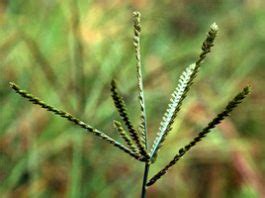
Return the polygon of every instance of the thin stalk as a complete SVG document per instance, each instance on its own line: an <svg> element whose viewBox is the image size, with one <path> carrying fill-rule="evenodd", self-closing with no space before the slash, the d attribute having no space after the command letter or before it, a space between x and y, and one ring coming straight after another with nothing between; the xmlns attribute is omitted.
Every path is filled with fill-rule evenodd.
<svg viewBox="0 0 265 198"><path fill-rule="evenodd" d="M139 93L139 99L141 114L140 119L141 117L141 122L139 128L139 129L142 134L142 140L145 145L145 149L147 152L148 148L147 137L147 122L146 115L145 100L144 96L143 83L141 67L142 67L141 62L141 53L140 48L141 50L140 43L141 25L140 23L141 19L141 15L138 11L133 13L134 17L134 32L133 43L135 47L136 62L137 62L136 66L137 70L138 87ZM141 198L146 198L146 186L148 178L149 169L150 165L149 160L145 162L144 174L143 177L142 187Z"/></svg>
<svg viewBox="0 0 265 198"><path fill-rule="evenodd" d="M144 171L143 180L142 187L141 198L146 198L146 193L147 185L146 187L148 177L149 169L150 165L149 162L145 162L145 166Z"/></svg>

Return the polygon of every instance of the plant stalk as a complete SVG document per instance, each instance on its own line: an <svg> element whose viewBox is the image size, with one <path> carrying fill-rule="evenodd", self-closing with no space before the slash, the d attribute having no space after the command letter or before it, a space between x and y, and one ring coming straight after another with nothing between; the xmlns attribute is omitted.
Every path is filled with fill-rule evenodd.
<svg viewBox="0 0 265 198"><path fill-rule="evenodd" d="M146 198L146 185L148 177L149 169L150 165L149 162L145 162L145 166L144 171L143 180L142 187L141 198Z"/></svg>

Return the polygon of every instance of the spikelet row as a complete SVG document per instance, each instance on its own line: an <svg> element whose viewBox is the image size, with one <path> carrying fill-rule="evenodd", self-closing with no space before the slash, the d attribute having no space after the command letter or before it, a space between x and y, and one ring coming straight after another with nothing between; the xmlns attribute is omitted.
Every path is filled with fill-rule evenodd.
<svg viewBox="0 0 265 198"><path fill-rule="evenodd" d="M125 126L126 126L131 137L135 143L141 154L141 155L147 159L149 159L149 156L145 149L140 140L140 138L137 132L134 128L128 116L128 115L124 100L123 99L118 92L116 82L113 80L112 79L111 86L111 95L113 99L114 104L118 111L121 118L124 122Z"/></svg>
<svg viewBox="0 0 265 198"><path fill-rule="evenodd" d="M153 163L157 156L157 153L163 142L164 142L167 135L170 130L175 118L177 113L180 109L182 104L182 102L185 98L198 72L201 65L201 64L206 57L206 56L210 51L214 44L213 44L217 34L218 30L218 26L214 22L210 27L210 29L207 34L206 38L203 43L201 48L202 50L197 61L193 64L188 67L187 70L192 68L192 72L188 73L189 72L184 71L181 77L178 85L173 95L173 98L165 115L164 116L162 121L160 127L157 137L154 142L151 153L151 161L152 159ZM172 107L172 105L174 101L174 95L179 96L181 96L177 104L175 104L175 111ZM184 88L183 84L182 79L186 80L185 79L185 77L187 77L188 81ZM170 120L170 115L171 112L176 112L174 113ZM185 89L179 89L179 88L183 88Z"/></svg>
<svg viewBox="0 0 265 198"><path fill-rule="evenodd" d="M141 133L141 134L140 138L143 144L147 147L147 121L146 116L145 103L143 85L142 71L141 56L140 38L141 30L141 26L140 22L141 18L140 19L141 15L139 12L133 12L134 20L134 31L133 44L135 48L136 65L137 73L137 82L139 95L140 113L140 121L139 130Z"/></svg>
<svg viewBox="0 0 265 198"><path fill-rule="evenodd" d="M126 142L128 146L133 152L138 154L139 152L135 145L134 144L130 136L129 137L127 131L125 131L120 122L119 122L115 120L114 119L113 124L114 126L119 133L120 137Z"/></svg>
<svg viewBox="0 0 265 198"><path fill-rule="evenodd" d="M195 64L192 64L184 71L180 77L179 82L177 86L172 95L172 98L170 99L171 103L168 106L168 108L165 113L160 124L159 132L158 135L155 140L151 152L152 153L154 158L156 156L159 149L162 145L165 140L166 137L171 130L172 129L172 125L180 109L181 103L185 97L187 92L187 86L190 85L191 76L194 72Z"/></svg>
<svg viewBox="0 0 265 198"><path fill-rule="evenodd" d="M169 169L170 168L177 163L180 158L184 155L193 147L205 137L211 130L212 129L216 127L216 125L220 124L222 120L223 120L236 108L238 104L240 104L249 93L249 87L245 87L242 91L235 96L227 105L222 112L217 115L201 132L199 132L198 136L194 138L191 142L179 150L178 152L172 160L161 170L156 174L148 181L147 186L151 186L153 184L158 180L165 174L166 174Z"/></svg>
<svg viewBox="0 0 265 198"><path fill-rule="evenodd" d="M140 156L136 154L129 149L110 137L104 133L86 124L82 121L81 121L70 114L64 111L58 109L49 105L42 101L38 98L30 94L26 91L21 89L14 83L10 83L10 87L17 93L28 100L32 103L36 105L38 105L42 108L55 114L63 118L65 118L69 121L79 126L89 132L108 142L118 148L127 153L138 160L143 161L143 157Z"/></svg>

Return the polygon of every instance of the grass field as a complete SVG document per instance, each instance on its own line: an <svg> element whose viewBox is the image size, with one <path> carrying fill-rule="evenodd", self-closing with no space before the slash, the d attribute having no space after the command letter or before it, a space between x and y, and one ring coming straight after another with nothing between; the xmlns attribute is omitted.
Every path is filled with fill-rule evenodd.
<svg viewBox="0 0 265 198"><path fill-rule="evenodd" d="M216 21L220 29L213 50L207 58L174 125L174 129L160 153L157 164L151 169L151 176L162 168L174 155L180 146L184 145L242 88L246 85L252 86L252 93L242 105L210 135L183 159L164 177L148 190L148 197L233 197L248 198L265 196L264 184L265 164L264 124L265 112L265 55L265 4L263 0L209 1L203 0L157 1L139 0L123 1L115 0L111 1L59 0L33 1L4 0L0 2L0 197L139 197L143 170L143 165L100 140L83 132L83 130L31 104L12 92L8 82L13 81L51 105L61 108L121 141L112 125L112 119L119 119L110 97L110 81L116 78L128 107L129 113L135 125L139 123L139 110L137 102L135 58L132 40L133 33L132 12L138 9L142 14L142 51L144 82L149 130L149 137L153 140L169 99L170 94L177 84L177 79L184 68L195 61L200 51L201 44L211 24Z"/></svg>

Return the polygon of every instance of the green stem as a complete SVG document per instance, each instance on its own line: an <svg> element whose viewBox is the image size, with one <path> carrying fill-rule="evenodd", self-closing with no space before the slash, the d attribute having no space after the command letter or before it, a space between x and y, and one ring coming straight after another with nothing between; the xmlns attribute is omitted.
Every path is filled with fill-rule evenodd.
<svg viewBox="0 0 265 198"><path fill-rule="evenodd" d="M146 185L148 177L149 169L150 165L148 161L147 163L146 161L145 166L143 179L142 188L141 198L146 198Z"/></svg>

